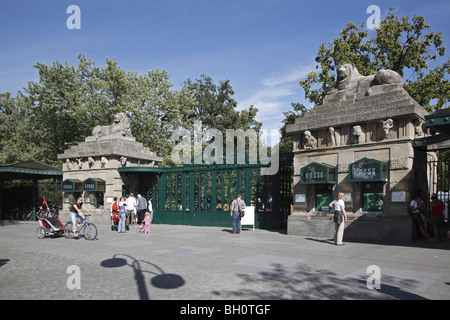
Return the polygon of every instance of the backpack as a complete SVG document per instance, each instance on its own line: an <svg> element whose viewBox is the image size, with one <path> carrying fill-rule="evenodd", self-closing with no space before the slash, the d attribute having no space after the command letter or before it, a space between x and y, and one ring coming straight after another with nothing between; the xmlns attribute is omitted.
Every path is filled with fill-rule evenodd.
<svg viewBox="0 0 450 320"><path fill-rule="evenodd" d="M239 213L240 218L244 217L245 213L245 211L246 210L242 209L242 204L243 200L241 199L236 199L237 207L238 205L238 210L237 210ZM245 206L245 203L244 204Z"/></svg>

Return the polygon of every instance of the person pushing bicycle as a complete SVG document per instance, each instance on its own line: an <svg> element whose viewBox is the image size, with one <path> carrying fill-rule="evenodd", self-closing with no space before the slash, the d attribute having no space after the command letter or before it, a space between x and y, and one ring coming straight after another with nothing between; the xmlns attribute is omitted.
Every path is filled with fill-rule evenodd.
<svg viewBox="0 0 450 320"><path fill-rule="evenodd" d="M85 218L84 214L82 213L80 209L82 209L86 211L91 217L92 215L88 209L84 206L81 195L80 195L76 197L76 202L71 205L70 206L69 211L69 215L72 221L72 229L75 238L78 238L76 219L78 217L82 220L86 219Z"/></svg>

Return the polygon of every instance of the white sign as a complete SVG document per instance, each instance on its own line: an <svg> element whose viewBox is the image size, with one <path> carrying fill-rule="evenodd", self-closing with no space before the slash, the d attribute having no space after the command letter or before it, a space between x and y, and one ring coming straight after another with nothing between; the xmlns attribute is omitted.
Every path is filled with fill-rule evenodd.
<svg viewBox="0 0 450 320"><path fill-rule="evenodd" d="M253 232L255 229L255 207L253 206L247 206L245 209L245 213L244 217L241 218L241 226L246 225L252 225L253 227Z"/></svg>
<svg viewBox="0 0 450 320"><path fill-rule="evenodd" d="M306 194L295 194L295 202L298 203L305 203L306 201Z"/></svg>
<svg viewBox="0 0 450 320"><path fill-rule="evenodd" d="M391 194L391 202L406 202L406 191L393 191Z"/></svg>

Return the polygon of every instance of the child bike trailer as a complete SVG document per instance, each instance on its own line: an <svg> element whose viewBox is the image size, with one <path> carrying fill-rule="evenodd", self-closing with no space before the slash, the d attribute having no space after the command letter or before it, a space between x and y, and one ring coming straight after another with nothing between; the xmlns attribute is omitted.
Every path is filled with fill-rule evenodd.
<svg viewBox="0 0 450 320"><path fill-rule="evenodd" d="M57 217L43 217L39 219L39 226L37 229L36 233L38 238L41 239L45 238L47 236L53 236L58 237L64 234L64 226Z"/></svg>

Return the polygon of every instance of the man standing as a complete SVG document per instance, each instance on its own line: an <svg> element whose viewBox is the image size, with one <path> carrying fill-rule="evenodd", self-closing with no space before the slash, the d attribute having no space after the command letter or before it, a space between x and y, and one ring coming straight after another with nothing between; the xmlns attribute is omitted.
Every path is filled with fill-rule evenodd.
<svg viewBox="0 0 450 320"><path fill-rule="evenodd" d="M138 193L137 200L137 206L136 204L137 210L138 222L136 222L140 225L144 218L145 213L147 209L147 203L146 199L139 194Z"/></svg>
<svg viewBox="0 0 450 320"><path fill-rule="evenodd" d="M130 193L129 197L127 199L126 207L127 211L127 215L130 220L129 221L130 224L132 224L136 223L136 198L135 198L133 193Z"/></svg>
<svg viewBox="0 0 450 320"><path fill-rule="evenodd" d="M232 202L231 207L231 211L230 215L233 217L232 228L232 234L239 234L241 230L241 222L240 211L243 211L246 207L245 202L241 199L241 195L237 193L237 198Z"/></svg>

